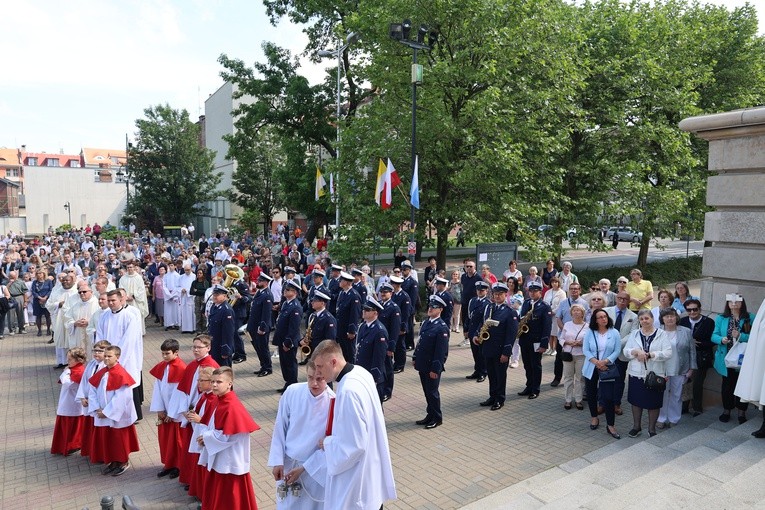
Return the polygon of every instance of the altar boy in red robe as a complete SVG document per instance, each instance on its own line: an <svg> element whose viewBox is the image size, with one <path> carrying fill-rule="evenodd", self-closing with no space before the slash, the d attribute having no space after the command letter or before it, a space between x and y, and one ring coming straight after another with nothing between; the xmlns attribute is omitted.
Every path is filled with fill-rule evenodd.
<svg viewBox="0 0 765 510"><path fill-rule="evenodd" d="M67 367L59 378L59 383L61 387L51 449L51 454L60 454L66 456L79 450L82 445L82 435L84 422L82 404L75 397L81 382L85 368L84 363L87 358L83 348L70 348L67 354Z"/></svg>
<svg viewBox="0 0 765 510"><path fill-rule="evenodd" d="M168 415L171 398L183 376L186 364L178 355L180 346L178 341L174 339L166 339L160 347L163 360L151 369L150 374L156 378L151 404L150 411L157 412L157 431L160 453L160 459L164 467L156 476L161 477L167 476L172 479L179 476L181 464L181 440L179 422Z"/></svg>
<svg viewBox="0 0 765 510"><path fill-rule="evenodd" d="M216 407L210 419L208 427L197 440L198 444L203 447L199 462L207 466L208 473L205 478L205 488L202 498L202 510L211 510L229 508L243 510L256 510L257 506L250 471L250 433L260 429L246 410L233 390L233 370L229 367L222 367L214 370L212 380L213 394L218 398Z"/></svg>
<svg viewBox="0 0 765 510"><path fill-rule="evenodd" d="M132 386L136 383L128 372L119 364L120 348L113 345L105 348L104 359L105 366L89 379L88 407L94 418L93 442L89 460L94 463L102 462L108 464L101 472L105 475L120 476L126 472L129 467L129 454L139 450L138 438L134 424L137 418L134 404Z"/></svg>

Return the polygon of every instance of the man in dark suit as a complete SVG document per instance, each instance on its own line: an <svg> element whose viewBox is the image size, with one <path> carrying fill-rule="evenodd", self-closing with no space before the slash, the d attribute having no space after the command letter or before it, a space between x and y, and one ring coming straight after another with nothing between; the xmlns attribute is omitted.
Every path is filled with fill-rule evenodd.
<svg viewBox="0 0 765 510"><path fill-rule="evenodd" d="M491 406L491 410L499 410L505 405L507 373L509 360L518 330L518 317L517 312L506 304L508 288L504 283L497 283L492 288L492 303L487 306L484 311L484 322L489 325L488 332L490 337L481 344L482 354L484 358L489 380L489 398L479 404L483 406ZM472 341L477 342L477 338Z"/></svg>
<svg viewBox="0 0 765 510"><path fill-rule="evenodd" d="M406 336L406 349L410 350L414 348L414 325L416 312L419 308L420 301L419 292L419 286L417 278L412 273L412 263L407 260L401 263L402 275L404 282L401 289L409 295L413 312L409 317L409 321Z"/></svg>
<svg viewBox="0 0 765 510"><path fill-rule="evenodd" d="M273 279L264 272L261 272L256 282L257 290L252 300L249 318L247 325L247 330L249 334L260 363L260 370L253 372L260 377L264 377L272 374L272 364L269 346L269 339L272 323L272 315L273 297L268 286Z"/></svg>
<svg viewBox="0 0 765 510"><path fill-rule="evenodd" d="M522 358L526 374L526 385L523 391L519 392L518 396L525 396L529 399L535 399L539 396L542 374L541 355L547 350L550 336L552 321L552 312L550 306L542 300L542 284L533 281L528 287L529 299L525 300L521 308L520 321L529 313L529 318L526 323L529 331L520 334L519 343Z"/></svg>
<svg viewBox="0 0 765 510"><path fill-rule="evenodd" d="M355 267L351 270L351 274L354 278L352 285L353 289L358 293L361 301L361 303L366 303L368 291L363 281L361 280L364 273L361 269Z"/></svg>
<svg viewBox="0 0 765 510"><path fill-rule="evenodd" d="M713 344L711 338L715 328L715 322L710 318L701 314L701 304L698 299L692 298L684 303L685 310L688 312L688 316L681 318L679 324L690 329L696 345L697 361L698 368L693 378L693 394L692 405L694 418L703 412L703 388L707 370L713 366L715 344Z"/></svg>
<svg viewBox="0 0 765 510"><path fill-rule="evenodd" d="M356 336L358 324L361 318L361 304L360 297L352 287L353 278L348 272L340 272L340 291L337 298L337 311L336 316L338 329L336 341L340 344L346 361L355 359L355 354Z"/></svg>
<svg viewBox="0 0 765 510"><path fill-rule="evenodd" d="M385 369L385 361L387 357L388 343L388 332L378 319L378 314L384 310L383 306L372 297L368 297L362 308L363 320L358 330L356 355L354 363L368 370L375 381L379 397L382 403L384 395Z"/></svg>
<svg viewBox="0 0 765 510"><path fill-rule="evenodd" d="M332 263L330 271L330 278L327 286L331 297L329 308L330 313L337 317L337 312L336 314L338 296L341 290L340 285L340 275L342 271L342 266Z"/></svg>
<svg viewBox="0 0 765 510"><path fill-rule="evenodd" d="M210 354L220 366L231 366L234 349L234 338L236 333L234 313L228 302L228 290L224 287L220 285L216 285L213 290L212 297L214 303L211 308L208 317L208 330L211 337L212 336Z"/></svg>
<svg viewBox="0 0 765 510"><path fill-rule="evenodd" d="M477 295L470 300L468 307L468 320L465 331L470 339L471 352L474 360L474 372L466 377L466 379L475 379L478 383L482 382L486 379L487 373L486 362L482 353L482 345L479 345L475 340L478 336L484 321L484 313L490 302L487 296L489 284L482 280L478 280L475 284Z"/></svg>
<svg viewBox="0 0 765 510"><path fill-rule="evenodd" d="M283 393L289 385L296 383L298 375L297 350L300 339L300 319L302 312L302 307L297 297L300 291L299 284L291 280L286 280L283 289L284 298L277 319L272 344L277 346L282 374L285 384L278 392Z"/></svg>
<svg viewBox="0 0 765 510"><path fill-rule="evenodd" d="M451 320L453 315L454 301L450 292L446 290L448 282L445 278L438 276L434 279L436 290L435 294L439 296L447 304L442 313L441 318L450 328L451 326Z"/></svg>
<svg viewBox="0 0 765 510"><path fill-rule="evenodd" d="M309 317L308 324L311 329L310 347L312 352L320 342L327 339L336 340L337 330L337 323L335 318L326 308L327 303L332 299L326 292L326 288L321 290L314 290L310 305L314 309ZM310 357L309 355L299 364L305 364Z"/></svg>
<svg viewBox="0 0 765 510"><path fill-rule="evenodd" d="M443 309L446 305L440 297L433 295L430 299L428 309L428 320L423 321L420 331L420 337L413 355L413 366L419 373L421 383L427 404L427 414L425 418L416 422L417 425L424 425L426 429L432 429L441 425L443 420L441 408L439 388L441 376L448 353L449 328L440 317Z"/></svg>

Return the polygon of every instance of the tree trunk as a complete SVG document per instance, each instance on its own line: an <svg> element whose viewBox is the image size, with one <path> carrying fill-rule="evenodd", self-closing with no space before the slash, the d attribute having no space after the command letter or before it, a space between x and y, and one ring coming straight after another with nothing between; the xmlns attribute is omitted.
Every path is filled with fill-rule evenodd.
<svg viewBox="0 0 765 510"><path fill-rule="evenodd" d="M451 230L451 226L439 225L436 228L437 243L436 258L438 268L446 268L446 256L448 244L448 236Z"/></svg>
<svg viewBox="0 0 765 510"><path fill-rule="evenodd" d="M640 248L637 261L637 267L642 268L646 267L647 261L648 250L650 243L650 238L646 236L645 230L644 234L640 244Z"/></svg>
<svg viewBox="0 0 765 510"><path fill-rule="evenodd" d="M316 238L318 230L327 223L328 217L326 211L318 211L312 221L305 234L306 239L308 239L310 243L313 243Z"/></svg>

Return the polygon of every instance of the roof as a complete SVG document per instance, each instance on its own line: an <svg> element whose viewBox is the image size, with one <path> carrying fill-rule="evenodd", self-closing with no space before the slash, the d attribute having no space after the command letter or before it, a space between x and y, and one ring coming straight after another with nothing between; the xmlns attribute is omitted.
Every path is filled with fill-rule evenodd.
<svg viewBox="0 0 765 510"><path fill-rule="evenodd" d="M36 166L49 166L46 160L53 159L58 160L58 167L71 167L71 161L75 161L80 162L80 155L41 152L37 153L29 152L21 152L21 160L24 165L29 165L29 158L37 158Z"/></svg>
<svg viewBox="0 0 765 510"><path fill-rule="evenodd" d="M110 149L88 148L83 148L81 153L84 166L91 167L98 167L102 166L113 167L111 166L118 167L124 164L126 159L126 151L123 149Z"/></svg>
<svg viewBox="0 0 765 510"><path fill-rule="evenodd" d="M0 179L0 183L2 183L8 186L19 188L20 186L21 185L17 182L12 181L7 179L1 178Z"/></svg>
<svg viewBox="0 0 765 510"><path fill-rule="evenodd" d="M0 148L0 166L20 166L19 153L18 149L14 148L9 149L7 148Z"/></svg>

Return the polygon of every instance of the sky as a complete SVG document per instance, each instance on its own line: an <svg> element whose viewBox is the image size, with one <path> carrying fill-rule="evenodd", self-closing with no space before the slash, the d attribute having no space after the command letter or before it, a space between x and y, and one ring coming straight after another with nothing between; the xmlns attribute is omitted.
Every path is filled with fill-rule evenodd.
<svg viewBox="0 0 765 510"><path fill-rule="evenodd" d="M223 52L250 65L262 59L261 43L269 41L300 54L308 41L301 28L283 20L275 27L270 24L261 0L25 0L3 3L4 30L2 46L6 72L0 87L0 148L26 146L28 151L53 153L78 154L82 147L105 148L123 148L126 134L132 139L136 121L147 107L167 103L174 108L187 110L192 120L204 113L204 100L223 84L217 59ZM335 62L315 65L302 58L303 72L313 82L320 81L323 68L332 66ZM765 0L751 0L757 9L761 34L765 33ZM745 0L704 0L731 8L743 5Z"/></svg>

